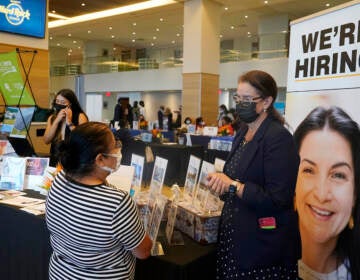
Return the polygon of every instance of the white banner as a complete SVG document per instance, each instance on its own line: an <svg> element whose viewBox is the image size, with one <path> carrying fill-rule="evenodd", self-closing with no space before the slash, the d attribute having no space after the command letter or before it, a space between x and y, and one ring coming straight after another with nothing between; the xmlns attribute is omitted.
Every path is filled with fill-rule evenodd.
<svg viewBox="0 0 360 280"><path fill-rule="evenodd" d="M292 22L291 28L288 76L288 92L352 88L360 88L360 1L353 1L340 6L336 7L314 15L308 19L306 18Z"/></svg>

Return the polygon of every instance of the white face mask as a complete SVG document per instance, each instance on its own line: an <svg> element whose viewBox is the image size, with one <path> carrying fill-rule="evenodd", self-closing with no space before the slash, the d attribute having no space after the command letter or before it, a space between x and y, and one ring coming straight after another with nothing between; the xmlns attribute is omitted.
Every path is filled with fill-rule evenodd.
<svg viewBox="0 0 360 280"><path fill-rule="evenodd" d="M110 173L112 173L118 170L121 164L122 155L121 153L117 154L109 154L103 153L104 157L105 156L115 157L116 159L116 165L114 169L110 167L106 166L99 166L101 169L106 171Z"/></svg>

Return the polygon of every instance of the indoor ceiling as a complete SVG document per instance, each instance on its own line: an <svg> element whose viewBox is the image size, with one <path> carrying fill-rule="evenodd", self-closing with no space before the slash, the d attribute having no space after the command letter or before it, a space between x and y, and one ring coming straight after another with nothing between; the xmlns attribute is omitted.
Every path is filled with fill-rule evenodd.
<svg viewBox="0 0 360 280"><path fill-rule="evenodd" d="M87 41L100 41L109 42L116 46L135 48L164 48L172 46L182 47L183 25L183 9L185 0L175 0L176 3L163 6L100 19L53 28L49 28L50 47L58 47L77 50L81 50ZM335 0L270 0L266 1L260 0L211 0L218 3L222 11L220 36L221 40L244 37L257 36L258 23L261 17L287 14L290 21L349 1ZM108 9L144 2L140 0L108 0L104 1L84 0L74 0L70 1L58 0L49 0L49 12L68 17L72 17ZM50 22L55 19L49 18Z"/></svg>

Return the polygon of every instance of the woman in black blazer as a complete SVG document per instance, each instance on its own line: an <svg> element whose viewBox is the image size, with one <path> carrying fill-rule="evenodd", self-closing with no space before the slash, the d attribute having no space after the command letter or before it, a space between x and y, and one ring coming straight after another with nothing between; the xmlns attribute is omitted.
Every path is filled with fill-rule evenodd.
<svg viewBox="0 0 360 280"><path fill-rule="evenodd" d="M218 240L217 263L217 279L297 279L297 273L296 263L300 255L300 242L296 215L293 209L293 202L299 159L292 136L284 126L284 120L273 106L277 93L277 85L273 78L267 73L260 71L251 71L239 77L237 93L234 97L238 117L242 123L241 128L237 133L232 145L232 149L226 161L223 173L213 173L208 175L208 186L215 192L219 194L225 203L222 212Z"/></svg>

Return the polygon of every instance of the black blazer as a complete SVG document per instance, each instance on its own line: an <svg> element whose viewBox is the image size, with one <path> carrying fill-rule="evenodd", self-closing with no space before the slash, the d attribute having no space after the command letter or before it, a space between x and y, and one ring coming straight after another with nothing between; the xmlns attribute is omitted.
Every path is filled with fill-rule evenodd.
<svg viewBox="0 0 360 280"><path fill-rule="evenodd" d="M295 264L300 255L300 239L297 221L297 216L293 209L294 193L298 171L299 159L292 136L282 125L269 116L263 122L255 134L253 140L248 143L241 157L241 162L236 173L236 179L245 184L242 199L236 196L232 211L233 238L234 246L231 250L237 260L241 270L246 270L258 267L264 267L279 264ZM233 146L225 165L224 171L229 160L234 154L235 148L239 146L246 133L247 128L238 132L233 142ZM259 225L259 218L274 217L276 221L276 229L262 229Z"/></svg>

